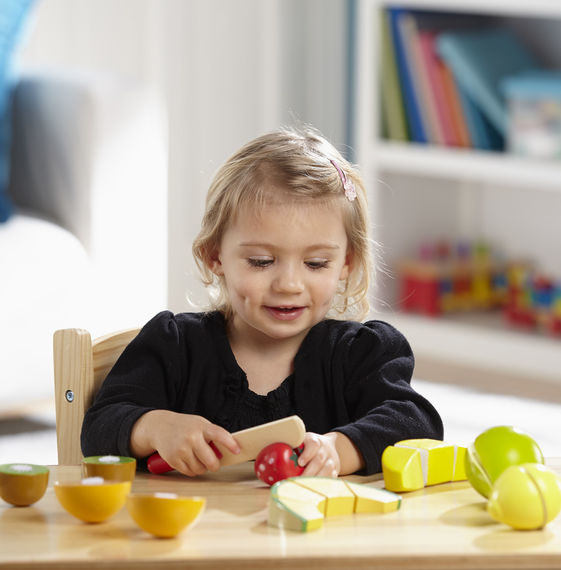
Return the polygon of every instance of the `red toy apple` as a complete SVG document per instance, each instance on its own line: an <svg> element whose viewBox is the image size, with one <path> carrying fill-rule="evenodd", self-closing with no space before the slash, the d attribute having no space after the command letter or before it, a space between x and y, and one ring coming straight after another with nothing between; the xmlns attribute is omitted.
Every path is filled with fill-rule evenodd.
<svg viewBox="0 0 561 570"><path fill-rule="evenodd" d="M297 448L293 448L285 443L277 442L267 446L260 451L255 461L254 469L257 477L266 484L272 485L278 481L291 477L300 476L305 469L298 465L298 459L304 448L303 444Z"/></svg>

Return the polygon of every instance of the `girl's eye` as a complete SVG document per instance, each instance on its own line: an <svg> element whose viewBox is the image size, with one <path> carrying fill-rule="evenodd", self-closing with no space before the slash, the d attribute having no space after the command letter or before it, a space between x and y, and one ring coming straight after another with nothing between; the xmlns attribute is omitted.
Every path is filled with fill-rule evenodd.
<svg viewBox="0 0 561 570"><path fill-rule="evenodd" d="M247 259L248 264L252 267L260 268L264 268L267 267L273 263L273 259L268 257L252 257Z"/></svg>
<svg viewBox="0 0 561 570"><path fill-rule="evenodd" d="M313 260L308 260L305 262L308 268L315 270L327 268L329 265L329 260L325 259L311 259Z"/></svg>

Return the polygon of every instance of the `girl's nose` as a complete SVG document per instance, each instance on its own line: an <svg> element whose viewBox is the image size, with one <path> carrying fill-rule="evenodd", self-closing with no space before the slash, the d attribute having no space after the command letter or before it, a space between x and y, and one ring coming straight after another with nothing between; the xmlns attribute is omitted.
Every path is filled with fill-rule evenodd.
<svg viewBox="0 0 561 570"><path fill-rule="evenodd" d="M280 292L293 294L302 292L303 288L302 269L291 264L284 264L279 266L273 283L274 289Z"/></svg>

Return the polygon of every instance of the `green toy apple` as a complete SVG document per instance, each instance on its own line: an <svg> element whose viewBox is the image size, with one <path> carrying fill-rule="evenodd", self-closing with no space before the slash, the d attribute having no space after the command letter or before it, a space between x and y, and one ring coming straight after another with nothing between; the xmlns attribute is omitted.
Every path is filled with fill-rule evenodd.
<svg viewBox="0 0 561 570"><path fill-rule="evenodd" d="M483 431L467 449L465 468L467 477L473 488L485 498L489 498L495 481L509 466L527 463L544 463L543 455L537 443L528 435L511 426L496 426Z"/></svg>

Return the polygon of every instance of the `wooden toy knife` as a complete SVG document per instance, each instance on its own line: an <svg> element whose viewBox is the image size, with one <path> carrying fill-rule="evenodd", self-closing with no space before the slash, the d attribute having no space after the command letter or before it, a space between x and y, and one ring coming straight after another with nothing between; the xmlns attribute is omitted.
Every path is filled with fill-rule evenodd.
<svg viewBox="0 0 561 570"><path fill-rule="evenodd" d="M209 443L219 458L222 466L236 464L255 459L261 450L270 443L282 442L297 448L303 441L305 434L305 426L303 422L297 415L287 417L239 431L232 434L239 444L241 449L240 454L234 454L223 447L212 442ZM147 465L149 471L154 474L159 474L174 470L156 451L148 460Z"/></svg>

